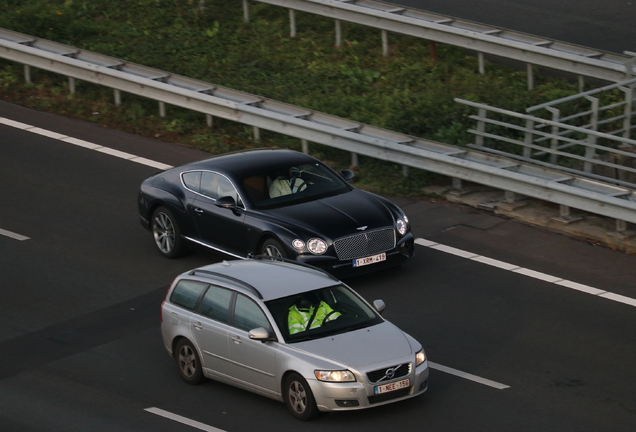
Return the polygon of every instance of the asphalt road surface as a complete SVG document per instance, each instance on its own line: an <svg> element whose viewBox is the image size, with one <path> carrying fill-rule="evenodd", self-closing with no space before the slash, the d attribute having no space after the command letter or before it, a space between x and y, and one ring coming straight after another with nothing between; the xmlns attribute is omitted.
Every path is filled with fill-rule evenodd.
<svg viewBox="0 0 636 432"><path fill-rule="evenodd" d="M203 153L0 102L0 431L153 431L329 431L407 430L450 431L635 431L636 423L636 258L521 224L488 213L431 201L398 201L409 216L419 243L415 259L400 268L346 281L369 300L383 298L388 305L385 316L422 342L432 363L430 390L422 397L369 410L326 415L304 425L291 418L283 404L211 381L199 386L184 385L160 341L159 305L171 280L180 272L225 258L202 249L180 260L163 259L137 221L136 195L139 182L157 170L116 151L175 166L207 156ZM393 0L399 4L615 52L636 51L635 6L632 1L607 1ZM1 123L8 118L41 128L25 130ZM66 135L96 146L96 150L65 142Z"/></svg>
<svg viewBox="0 0 636 432"><path fill-rule="evenodd" d="M636 52L636 0L470 0L390 0L391 3L500 27L612 52L621 53L625 51Z"/></svg>
<svg viewBox="0 0 636 432"><path fill-rule="evenodd" d="M412 261L402 267L346 281L370 301L381 297L388 305L384 316L421 341L432 363L430 390L422 397L369 410L325 415L307 424L292 419L283 404L214 382L192 387L182 382L159 337L159 305L171 280L180 272L224 258L203 249L180 260L167 260L156 252L150 235L137 223L136 194L140 182L157 170L130 157L134 155L173 166L204 157L204 153L0 102L0 330L0 431L217 431L240 432L294 430L318 431L409 430L452 431L636 431L636 286L636 258L483 212L430 201L398 201L408 215L420 244ZM6 125L7 118L41 128L26 130ZM66 135L85 141L69 143Z"/></svg>

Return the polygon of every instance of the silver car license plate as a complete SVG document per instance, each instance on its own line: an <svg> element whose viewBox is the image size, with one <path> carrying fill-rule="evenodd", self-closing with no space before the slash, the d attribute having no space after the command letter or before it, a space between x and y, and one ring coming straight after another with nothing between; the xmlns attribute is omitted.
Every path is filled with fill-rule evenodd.
<svg viewBox="0 0 636 432"><path fill-rule="evenodd" d="M353 261L353 265L354 267L358 267L372 264L386 260L386 253L383 253L371 256L357 259Z"/></svg>
<svg viewBox="0 0 636 432"><path fill-rule="evenodd" d="M374 387L374 394L381 394L409 387L410 385L410 379L406 379L399 381Z"/></svg>

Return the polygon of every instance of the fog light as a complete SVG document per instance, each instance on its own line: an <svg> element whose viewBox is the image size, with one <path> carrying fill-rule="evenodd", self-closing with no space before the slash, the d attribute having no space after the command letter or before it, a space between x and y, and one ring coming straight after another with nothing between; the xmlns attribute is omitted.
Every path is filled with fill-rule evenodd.
<svg viewBox="0 0 636 432"><path fill-rule="evenodd" d="M360 405L358 400L354 400L335 400L336 405L340 407L356 407Z"/></svg>

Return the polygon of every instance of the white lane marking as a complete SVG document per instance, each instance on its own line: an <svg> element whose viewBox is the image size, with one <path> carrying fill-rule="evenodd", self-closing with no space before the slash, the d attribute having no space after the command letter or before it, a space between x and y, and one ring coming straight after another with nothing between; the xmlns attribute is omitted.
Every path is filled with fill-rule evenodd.
<svg viewBox="0 0 636 432"><path fill-rule="evenodd" d="M156 415L172 420L197 429L208 432L226 432L221 429L216 428L190 419L158 408L153 407L151 408L146 408L145 411L149 412Z"/></svg>
<svg viewBox="0 0 636 432"><path fill-rule="evenodd" d="M29 240L30 238L13 232L1 229L0 230L0 235L15 239L20 241Z"/></svg>
<svg viewBox="0 0 636 432"><path fill-rule="evenodd" d="M636 299L620 295L557 277L526 268L485 257L459 249L444 245L428 240L417 238L415 241L416 244L458 256L520 274L547 282L551 283L613 301L636 307Z"/></svg>
<svg viewBox="0 0 636 432"><path fill-rule="evenodd" d="M41 135L81 147L97 151L116 157L138 163L156 168L162 170L173 168L173 166L156 161L151 160L138 156L100 145L44 129L27 124L19 122L2 117L0 117L0 124L16 128Z"/></svg>
<svg viewBox="0 0 636 432"><path fill-rule="evenodd" d="M429 361L429 367L431 368L472 381L501 390L505 389L510 388L510 386L503 384L484 378L442 365L434 363Z"/></svg>
<svg viewBox="0 0 636 432"><path fill-rule="evenodd" d="M6 118L0 117L0 123L13 127L21 129L25 129L32 128L33 126L23 123L12 120Z"/></svg>

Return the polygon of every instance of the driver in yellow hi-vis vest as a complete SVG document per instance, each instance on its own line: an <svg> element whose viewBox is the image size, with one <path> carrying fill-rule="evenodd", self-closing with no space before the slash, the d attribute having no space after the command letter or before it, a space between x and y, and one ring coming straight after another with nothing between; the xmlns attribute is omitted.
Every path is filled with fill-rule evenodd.
<svg viewBox="0 0 636 432"><path fill-rule="evenodd" d="M288 320L289 334L293 334L322 326L324 323L335 319L342 314L334 310L326 303L321 300L317 307L305 298L299 306L295 304L289 308Z"/></svg>

